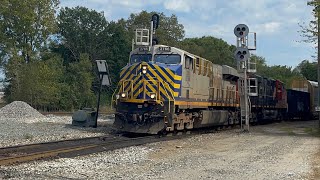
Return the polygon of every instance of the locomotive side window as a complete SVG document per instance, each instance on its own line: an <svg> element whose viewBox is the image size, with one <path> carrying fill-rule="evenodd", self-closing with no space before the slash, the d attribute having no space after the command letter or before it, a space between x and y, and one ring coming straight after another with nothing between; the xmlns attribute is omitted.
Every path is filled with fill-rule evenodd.
<svg viewBox="0 0 320 180"><path fill-rule="evenodd" d="M156 54L154 57L155 62L157 63L172 64L180 64L181 60L181 56L177 54Z"/></svg>
<svg viewBox="0 0 320 180"><path fill-rule="evenodd" d="M193 59L191 57L187 56L185 56L185 68L188 69L193 69Z"/></svg>
<svg viewBox="0 0 320 180"><path fill-rule="evenodd" d="M208 61L203 61L204 65L203 66L203 76L206 76L208 71Z"/></svg>
<svg viewBox="0 0 320 180"><path fill-rule="evenodd" d="M199 67L200 63L200 59L198 57L196 60L196 67Z"/></svg>

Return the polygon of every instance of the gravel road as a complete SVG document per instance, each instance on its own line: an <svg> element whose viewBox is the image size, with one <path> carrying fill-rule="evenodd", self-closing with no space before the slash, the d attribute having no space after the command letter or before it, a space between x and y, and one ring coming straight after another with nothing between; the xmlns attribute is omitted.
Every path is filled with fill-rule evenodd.
<svg viewBox="0 0 320 180"><path fill-rule="evenodd" d="M105 152L81 157L60 159L49 161L38 161L14 166L0 167L0 178L7 179L169 179L173 180L178 179L277 179L313 179L313 160L314 156L319 150L320 138L313 135L313 127L316 127L316 121L309 121L307 122L288 122L252 127L250 133L240 133L237 129L230 130L226 130L211 134L199 135L186 139L155 143L143 146L131 147L109 152Z"/></svg>

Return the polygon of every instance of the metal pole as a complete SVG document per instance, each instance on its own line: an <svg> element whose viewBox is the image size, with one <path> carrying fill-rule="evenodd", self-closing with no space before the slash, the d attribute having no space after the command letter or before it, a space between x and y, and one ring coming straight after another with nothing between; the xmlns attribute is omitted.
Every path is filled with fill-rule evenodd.
<svg viewBox="0 0 320 180"><path fill-rule="evenodd" d="M244 130L247 131L249 131L249 125L248 110L248 92L247 77L247 69L248 63L249 62L245 61L244 77L244 87L245 91L244 95L245 107L245 126Z"/></svg>
<svg viewBox="0 0 320 180"><path fill-rule="evenodd" d="M320 86L319 88L320 82L320 6L319 4L316 8L317 22L317 28L318 42L317 46L318 50L318 107L320 107ZM319 129L320 127L320 111L319 113Z"/></svg>
<svg viewBox="0 0 320 180"><path fill-rule="evenodd" d="M94 128L97 128L98 115L99 111L100 101L100 97L102 89L102 84L103 76L104 75L100 74L100 86L98 94L97 107L96 115L95 119L95 123Z"/></svg>
<svg viewBox="0 0 320 180"><path fill-rule="evenodd" d="M241 130L245 129L243 127L242 115L243 117L242 110L242 104L241 106L242 100L242 95L243 97L242 88L242 80L241 79L237 82L241 82L237 85L239 86L238 92L240 99L240 103L239 101L240 107L240 126ZM242 64L241 66L241 62L239 66L241 69ZM241 90L241 94L240 92Z"/></svg>
<svg viewBox="0 0 320 180"><path fill-rule="evenodd" d="M150 30L150 43L149 47L150 45L150 51L153 44L153 27L154 29L153 25L153 21L151 21Z"/></svg>

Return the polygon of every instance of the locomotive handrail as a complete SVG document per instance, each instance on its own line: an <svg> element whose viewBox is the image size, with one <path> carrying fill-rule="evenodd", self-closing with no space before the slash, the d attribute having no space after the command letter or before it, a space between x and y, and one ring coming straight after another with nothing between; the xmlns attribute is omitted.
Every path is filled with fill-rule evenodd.
<svg viewBox="0 0 320 180"><path fill-rule="evenodd" d="M172 91L171 93L172 90L169 88L168 89L170 89L171 90L171 91L170 91L172 99L174 105L175 98L174 100L174 97ZM165 88L164 88L166 92L168 95L169 97L168 91L167 93L167 89L164 84L162 83L163 84ZM169 100L169 104L168 102L169 108L169 113L171 108L169 107L171 106L170 103L170 98ZM169 86L167 82L163 81L163 82L167 84L168 87L169 87ZM161 82L160 81L160 83L161 83Z"/></svg>
<svg viewBox="0 0 320 180"><path fill-rule="evenodd" d="M146 82L154 82L151 84L155 84L157 87L156 91L157 95L157 101L158 103L163 105L163 99L162 101L160 97L161 87L162 85L165 92L165 96L169 99L167 100L175 102L174 95L174 94L168 83L164 81L154 80L149 80L143 79L142 82L144 84L143 93L143 99L145 99L146 95L146 86L145 88ZM112 96L112 99L111 106L113 102L115 94L120 91L123 92L125 91L125 83L128 82L129 82L130 90L131 90L130 95L128 93L128 96L126 100L129 101L134 99L133 94L133 80L120 80L117 87ZM169 112L170 110L170 106L171 106L169 102ZM115 100L116 105L117 104L117 100Z"/></svg>
<svg viewBox="0 0 320 180"><path fill-rule="evenodd" d="M131 91L130 98L131 100L133 97L133 80L121 80L120 83L121 81L122 92L126 91L125 90L124 87L125 87L124 83L127 82L131 83L129 84L130 86L130 91L131 89L130 93ZM129 99L129 95L128 93L128 97Z"/></svg>
<svg viewBox="0 0 320 180"><path fill-rule="evenodd" d="M120 86L121 88L120 81L117 86L112 95L111 100L111 108L113 108L113 104L112 106L114 99L114 95L115 95L119 88ZM116 105L117 105L117 101L115 100Z"/></svg>

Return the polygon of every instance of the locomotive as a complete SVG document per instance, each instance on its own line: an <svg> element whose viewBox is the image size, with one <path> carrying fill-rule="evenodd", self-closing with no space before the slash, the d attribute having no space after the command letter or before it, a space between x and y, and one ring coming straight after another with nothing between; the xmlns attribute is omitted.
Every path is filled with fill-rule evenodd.
<svg viewBox="0 0 320 180"><path fill-rule="evenodd" d="M162 45L154 45L150 48L146 47L140 47L133 50L130 54L129 63L120 71L120 80L117 88L113 96L113 100L116 111L114 125L118 129L126 132L156 134L163 132L186 130L205 127L240 124L240 105L238 93L238 80L241 78L236 69L226 65L217 65L208 60L178 48ZM295 117L295 113L290 111L301 112L299 111L308 112L310 107L307 101L303 101L302 109L296 109L297 105L301 106L301 102L290 102L292 106L288 109L287 91L284 85L281 81L256 75L250 75L257 79L258 96L250 97L251 112L250 113L250 122L255 123L279 120L287 118L289 114ZM290 91L290 96L298 96L302 94L294 90ZM304 94L303 98L309 98L308 94ZM291 97L291 101L299 98Z"/></svg>

